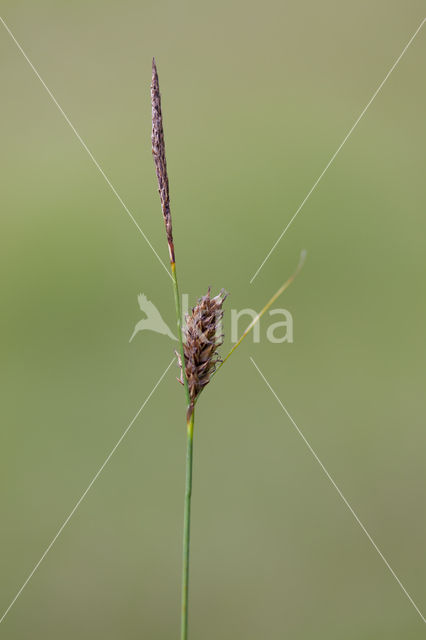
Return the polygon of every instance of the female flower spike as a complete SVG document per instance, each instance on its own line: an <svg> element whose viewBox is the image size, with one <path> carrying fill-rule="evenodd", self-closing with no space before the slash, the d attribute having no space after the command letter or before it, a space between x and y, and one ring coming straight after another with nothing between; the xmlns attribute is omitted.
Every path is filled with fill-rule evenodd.
<svg viewBox="0 0 426 640"><path fill-rule="evenodd" d="M193 309L191 314L187 315L184 330L184 343L185 369L191 401L190 412L192 412L196 399L210 380L220 359L217 353L217 348L223 344L223 336L220 332L223 313L222 305L228 294L222 289L218 295L211 299L209 287L207 294L201 298ZM183 385L182 360L178 354L179 365L181 369L181 377L180 381Z"/></svg>

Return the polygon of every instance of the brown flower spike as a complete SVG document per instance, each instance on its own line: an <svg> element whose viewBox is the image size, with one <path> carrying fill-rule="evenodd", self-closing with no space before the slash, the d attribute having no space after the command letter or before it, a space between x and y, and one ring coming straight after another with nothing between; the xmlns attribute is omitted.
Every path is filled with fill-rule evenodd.
<svg viewBox="0 0 426 640"><path fill-rule="evenodd" d="M223 334L219 334L223 312L222 306L227 294L223 289L217 296L210 298L210 287L207 294L201 298L193 309L191 314L186 316L186 323L184 329L184 339L185 371L188 382L191 404L189 411L191 413L197 398L205 386L209 383L211 376L214 372L220 359L217 353L217 349L223 342ZM177 354L182 377L179 381L183 384L183 377L181 356Z"/></svg>
<svg viewBox="0 0 426 640"><path fill-rule="evenodd" d="M168 179L163 126L161 103L158 75L154 58L152 64L151 98L152 110L152 152L155 165L162 210L165 224L171 265L175 263L175 259L170 208L169 183Z"/></svg>

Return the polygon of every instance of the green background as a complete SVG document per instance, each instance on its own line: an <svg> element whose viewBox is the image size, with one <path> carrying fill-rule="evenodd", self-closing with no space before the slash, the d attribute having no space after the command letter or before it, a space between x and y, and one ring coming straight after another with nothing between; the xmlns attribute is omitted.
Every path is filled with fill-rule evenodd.
<svg viewBox="0 0 426 640"><path fill-rule="evenodd" d="M156 55L162 91L178 268L182 289L195 301L210 286L229 290L225 328L229 347L230 308L260 308L293 270L302 247L309 251L303 274L279 302L294 315L294 344L269 344L264 337L268 323L262 322L260 344L247 340L223 368L199 403L196 423L190 617L191 639L236 639L416 640L425 636L425 625L249 360L252 356L424 615L426 607L425 424L425 193L424 177L426 32L423 28L252 285L249 280L424 17L423 2L191 2L35 2L3 0L1 14L164 261L167 251L150 149L150 65ZM0 609L5 610L172 358L174 345L167 337L146 332L127 342L140 315L136 295L142 290L174 327L172 283L2 25L0 25L1 103L1 361L1 458ZM184 397L173 366L1 625L0 636L6 639L167 639L179 637L180 565L185 449Z"/></svg>

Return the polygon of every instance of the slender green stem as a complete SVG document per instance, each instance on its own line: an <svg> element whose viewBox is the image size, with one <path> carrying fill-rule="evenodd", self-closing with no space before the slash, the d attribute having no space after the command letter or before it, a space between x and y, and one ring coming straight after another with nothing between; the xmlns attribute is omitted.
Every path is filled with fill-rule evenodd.
<svg viewBox="0 0 426 640"><path fill-rule="evenodd" d="M180 297L175 262L171 262L171 270L173 282L174 297L175 303L177 325L180 355L182 364L182 375L187 401L188 405L188 409L191 403L187 378L186 379L184 348L182 330L182 315Z"/></svg>
<svg viewBox="0 0 426 640"><path fill-rule="evenodd" d="M193 441L194 419L194 410L190 411L191 401L185 369L185 361L182 328L182 316L180 298L175 262L171 262L171 269L173 280L173 284L180 354L182 363L182 376L184 384L188 407L187 420L187 441L185 494L182 563L181 626L181 640L187 640L188 632L189 577L190 530L192 482Z"/></svg>
<svg viewBox="0 0 426 640"><path fill-rule="evenodd" d="M194 412L193 410L187 424L187 443L186 466L186 484L185 491L184 514L183 552L182 581L182 597L181 620L181 640L187 640L188 634L188 607L189 585L189 564L190 542L190 527L191 505L192 483L193 442L194 418Z"/></svg>

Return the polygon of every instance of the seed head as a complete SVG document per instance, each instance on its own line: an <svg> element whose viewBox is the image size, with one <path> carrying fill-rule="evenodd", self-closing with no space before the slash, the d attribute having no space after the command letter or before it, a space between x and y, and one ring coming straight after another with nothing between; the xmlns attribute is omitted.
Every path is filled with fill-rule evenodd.
<svg viewBox="0 0 426 640"><path fill-rule="evenodd" d="M171 215L170 208L169 183L168 179L164 137L163 124L161 105L161 99L158 76L155 60L153 58L152 65L151 100L152 108L152 152L155 165L162 210L166 229L171 264L175 262Z"/></svg>
<svg viewBox="0 0 426 640"><path fill-rule="evenodd" d="M209 287L207 294L201 298L193 309L191 314L187 314L184 330L184 343L185 369L191 401L190 412L198 396L210 380L220 359L217 353L217 349L223 342L223 336L220 332L223 313L222 305L228 294L222 289L218 295L211 299ZM183 385L183 377L181 356L177 353L181 374L180 381Z"/></svg>

